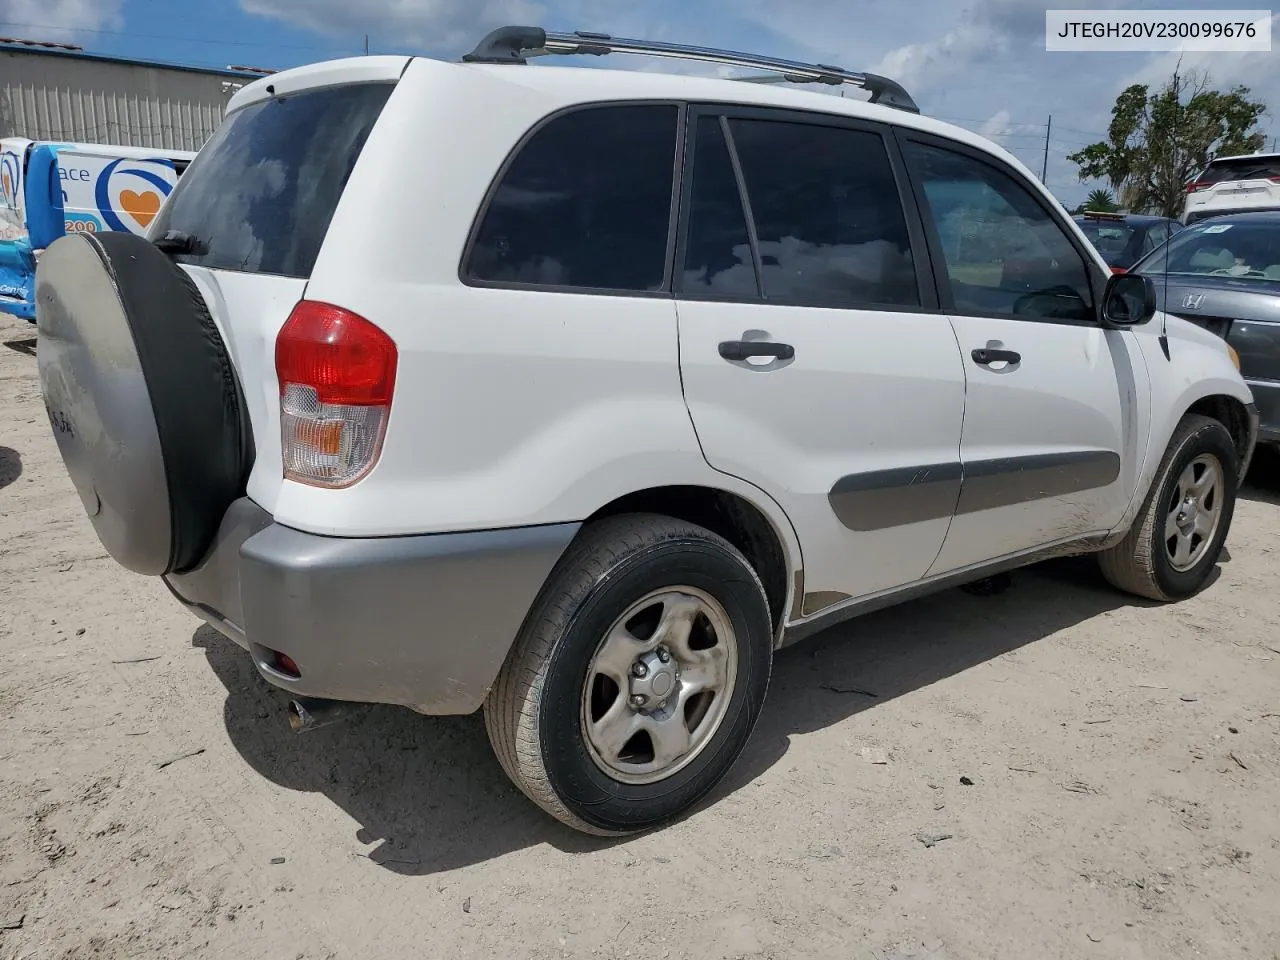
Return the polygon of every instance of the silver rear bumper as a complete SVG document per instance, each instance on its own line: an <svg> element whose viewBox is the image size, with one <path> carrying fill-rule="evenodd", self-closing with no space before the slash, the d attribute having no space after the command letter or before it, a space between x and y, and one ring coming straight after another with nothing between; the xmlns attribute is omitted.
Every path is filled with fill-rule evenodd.
<svg viewBox="0 0 1280 960"><path fill-rule="evenodd" d="M298 696L401 705L429 714L465 714L480 707L541 587L580 525L573 523L488 531L383 538L342 538L318 536L275 524L267 512L246 498L229 507L211 551L194 571L164 577L175 597L204 620L249 651L260 673L270 682ZM278 669L277 650L296 662L300 676L292 677Z"/></svg>

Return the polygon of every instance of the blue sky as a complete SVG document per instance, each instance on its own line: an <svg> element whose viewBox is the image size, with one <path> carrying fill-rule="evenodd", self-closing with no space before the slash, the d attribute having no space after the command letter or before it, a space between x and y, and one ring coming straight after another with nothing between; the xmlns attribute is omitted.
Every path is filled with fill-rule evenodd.
<svg viewBox="0 0 1280 960"><path fill-rule="evenodd" d="M537 23L552 29L581 29L750 50L874 71L900 79L927 113L991 136L1039 172L1048 116L1053 115L1047 181L1063 201L1074 205L1086 191L1065 155L1104 136L1114 96L1130 82L1158 82L1171 74L1177 58L1173 54L1047 53L1044 48L1044 0L521 0L70 0L0 0L0 35L69 40L93 52L202 65L245 64L278 68L361 52L367 33L372 52L415 52L454 58L467 50L488 28L507 23ZM1242 82L1280 111L1280 52L1187 55L1183 65L1207 70L1218 87ZM1051 6L1189 8L1222 7L1222 0L1057 0ZM1280 132L1274 115L1263 121L1269 136Z"/></svg>

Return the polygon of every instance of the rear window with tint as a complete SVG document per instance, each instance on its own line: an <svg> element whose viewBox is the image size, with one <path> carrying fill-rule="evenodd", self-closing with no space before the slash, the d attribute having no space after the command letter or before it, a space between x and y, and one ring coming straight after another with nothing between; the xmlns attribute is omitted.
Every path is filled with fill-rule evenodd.
<svg viewBox="0 0 1280 960"><path fill-rule="evenodd" d="M1213 184L1219 182L1280 177L1280 156L1268 157L1244 157L1213 161L1199 179L1201 183Z"/></svg>
<svg viewBox="0 0 1280 960"><path fill-rule="evenodd" d="M569 289L633 292L660 291L665 283L679 111L675 105L624 105L581 109L556 117L538 130L515 156L493 194L475 236L463 276L472 282Z"/></svg>
<svg viewBox="0 0 1280 960"><path fill-rule="evenodd" d="M193 237L196 252L176 257L182 262L216 269L309 278L341 194L372 128L395 85L378 83L328 87L255 103L228 116L187 170L162 210L151 236L158 237L175 230Z"/></svg>
<svg viewBox="0 0 1280 960"><path fill-rule="evenodd" d="M1091 221L1087 220L1083 222L1076 221L1082 231L1094 246L1105 258L1123 253L1128 247L1135 229L1122 223Z"/></svg>

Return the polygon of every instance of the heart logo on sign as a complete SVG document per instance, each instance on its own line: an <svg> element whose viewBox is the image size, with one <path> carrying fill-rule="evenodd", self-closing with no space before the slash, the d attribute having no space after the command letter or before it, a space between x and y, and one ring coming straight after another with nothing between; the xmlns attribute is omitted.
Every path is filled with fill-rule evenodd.
<svg viewBox="0 0 1280 960"><path fill-rule="evenodd" d="M153 221L161 206L161 198L155 191L146 191L139 193L126 189L120 194L121 205L125 212L129 213L144 229Z"/></svg>

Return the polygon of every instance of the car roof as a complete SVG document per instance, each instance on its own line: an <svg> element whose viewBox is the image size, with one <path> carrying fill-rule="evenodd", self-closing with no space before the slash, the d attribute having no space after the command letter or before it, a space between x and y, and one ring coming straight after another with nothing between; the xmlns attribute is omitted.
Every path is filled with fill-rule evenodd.
<svg viewBox="0 0 1280 960"><path fill-rule="evenodd" d="M822 84L762 84L727 78L645 70L549 65L443 64L454 69L481 71L516 85L550 95L566 105L618 99L638 99L702 101L765 106L829 114L906 127L954 140L998 157L1038 181L1037 177L1017 157L992 141L964 128L924 115L866 101L858 96L840 96L816 91ZM835 88L847 93L848 88Z"/></svg>
<svg viewBox="0 0 1280 960"><path fill-rule="evenodd" d="M273 94L274 90L301 89L333 83L398 78L419 70L434 74L441 87L457 92L465 90L466 77L488 80L482 92L491 96L493 81L540 96L544 113L580 105L611 101L654 100L698 101L774 107L821 113L890 124L938 135L997 157L1039 184L1038 177L1014 155L992 141L966 129L930 117L852 97L815 92L823 84L768 84L645 69L620 69L592 66L561 66L538 63L520 64L464 63L424 57L384 56L347 58L292 68L257 80L240 89L228 102L227 113Z"/></svg>
<svg viewBox="0 0 1280 960"><path fill-rule="evenodd" d="M1271 159L1280 158L1280 153L1271 152L1269 153L1259 153L1236 155L1217 157L1210 161L1209 167L1218 162L1251 159Z"/></svg>

